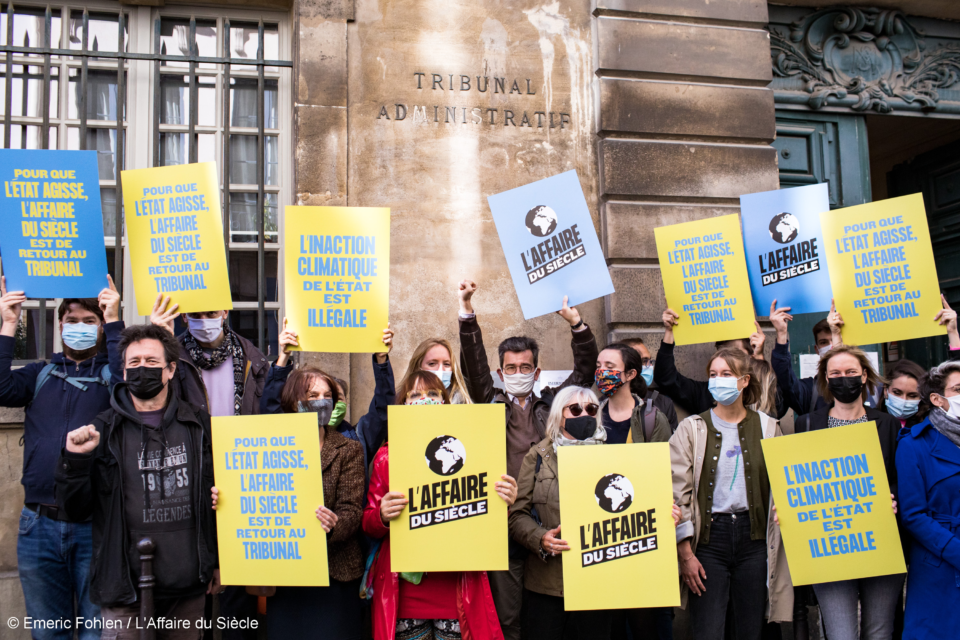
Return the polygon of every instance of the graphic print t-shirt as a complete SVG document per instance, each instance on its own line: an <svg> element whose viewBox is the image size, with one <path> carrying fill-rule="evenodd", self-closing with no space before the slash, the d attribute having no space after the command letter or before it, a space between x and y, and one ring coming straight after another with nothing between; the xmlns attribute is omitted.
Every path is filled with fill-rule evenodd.
<svg viewBox="0 0 960 640"><path fill-rule="evenodd" d="M138 413L143 423L142 429L128 421L123 434L123 487L125 516L128 531L130 568L135 585L141 574L140 554L135 545L144 537L151 537L155 545L153 571L156 578L156 597L183 597L202 594L206 588L199 580L199 555L196 525L194 474L198 467L189 429L177 423L161 428L164 410Z"/></svg>
<svg viewBox="0 0 960 640"><path fill-rule="evenodd" d="M747 511L749 507L746 486L744 478L742 453L737 424L721 420L711 409L711 417L714 426L722 435L717 463L716 486L714 493L713 508L713 513L736 513ZM713 436L710 436L711 447L714 440Z"/></svg>

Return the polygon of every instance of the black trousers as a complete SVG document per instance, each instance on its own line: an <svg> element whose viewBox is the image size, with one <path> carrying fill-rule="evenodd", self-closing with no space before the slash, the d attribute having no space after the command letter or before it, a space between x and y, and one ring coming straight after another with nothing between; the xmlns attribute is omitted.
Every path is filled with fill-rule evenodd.
<svg viewBox="0 0 960 640"><path fill-rule="evenodd" d="M729 603L733 612L736 640L761 640L765 615L767 567L766 540L751 540L749 516L744 514L713 514L709 544L699 544L695 554L703 567L707 577L704 581L705 589L700 596L690 593L689 603L695 640L723 640Z"/></svg>
<svg viewBox="0 0 960 640"><path fill-rule="evenodd" d="M611 640L626 640L630 637L634 640L672 640L674 612L672 608L667 607L663 608L647 608L610 610L612 627ZM629 628L629 637L627 632Z"/></svg>
<svg viewBox="0 0 960 640"><path fill-rule="evenodd" d="M523 635L526 640L564 640L565 631L575 631L577 640L609 640L611 632L611 618L610 611L603 610L593 611L564 611L564 598L540 594L527 590L523 618Z"/></svg>
<svg viewBox="0 0 960 640"><path fill-rule="evenodd" d="M278 587L275 595L267 599L267 626L269 638L303 640L360 640L362 627L359 591L360 578L347 582L341 582L331 579L329 587Z"/></svg>

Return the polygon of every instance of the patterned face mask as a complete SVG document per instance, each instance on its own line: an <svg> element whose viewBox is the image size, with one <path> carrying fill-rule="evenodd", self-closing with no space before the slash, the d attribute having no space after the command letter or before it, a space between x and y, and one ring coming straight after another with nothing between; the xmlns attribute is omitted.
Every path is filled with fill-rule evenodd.
<svg viewBox="0 0 960 640"><path fill-rule="evenodd" d="M595 383L600 393L604 398L608 398L615 394L625 383L623 376L623 372L617 370L603 369L597 369L595 373Z"/></svg>
<svg viewBox="0 0 960 640"><path fill-rule="evenodd" d="M439 400L435 398L427 397L420 397L420 398L407 402L408 405L439 405L443 404L442 400Z"/></svg>

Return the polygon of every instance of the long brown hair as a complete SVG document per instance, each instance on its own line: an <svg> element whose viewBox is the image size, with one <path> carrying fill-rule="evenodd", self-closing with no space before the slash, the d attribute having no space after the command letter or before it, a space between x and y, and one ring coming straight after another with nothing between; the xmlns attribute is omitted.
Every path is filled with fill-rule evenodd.
<svg viewBox="0 0 960 640"><path fill-rule="evenodd" d="M448 391L451 398L459 391L466 404L473 404L460 368L459 358L455 357L455 352L450 342L443 338L429 338L418 345L411 357L405 374L400 384L403 385L411 375L421 370L426 353L435 346L443 346L450 355L452 370L452 378L450 387Z"/></svg>
<svg viewBox="0 0 960 640"><path fill-rule="evenodd" d="M340 399L337 385L333 378L318 368L307 366L293 371L289 376L281 392L281 407L285 413L298 413L298 403L306 399L316 380L320 379L324 381L331 391L333 404L336 404Z"/></svg>
<svg viewBox="0 0 960 640"><path fill-rule="evenodd" d="M718 359L723 359L734 374L738 379L744 376L749 376L749 381L747 385L741 392L744 407L759 403L762 393L758 378L754 373L751 357L737 348L726 347L714 353L707 363L706 370L709 379L710 369L713 362Z"/></svg>
<svg viewBox="0 0 960 640"><path fill-rule="evenodd" d="M867 375L867 379L863 386L861 398L864 399L873 394L880 385L886 382L873 368L866 354L858 347L847 345L841 345L831 349L819 362L816 384L821 395L826 401L833 402L834 398L830 392L827 375L829 361L838 355L847 354L857 359L861 368Z"/></svg>
<svg viewBox="0 0 960 640"><path fill-rule="evenodd" d="M757 379L760 392L760 396L756 405L756 410L765 414L776 417L778 396L777 379L771 365L768 362L752 359L751 366L753 373L752 377Z"/></svg>

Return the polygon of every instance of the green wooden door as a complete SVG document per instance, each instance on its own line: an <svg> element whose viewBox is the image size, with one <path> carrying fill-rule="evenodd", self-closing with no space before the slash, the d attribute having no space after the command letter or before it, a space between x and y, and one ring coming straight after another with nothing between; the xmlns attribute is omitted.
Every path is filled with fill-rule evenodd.
<svg viewBox="0 0 960 640"><path fill-rule="evenodd" d="M807 112L778 110L776 120L777 138L773 144L778 153L780 188L788 188L825 182L829 184L830 205L832 209L862 204L871 201L871 192L866 125L863 117L837 114L816 114ZM799 375L799 354L816 352L812 327L827 314L796 314L790 326L791 350L795 372ZM862 345L867 351L878 351L877 345Z"/></svg>
<svg viewBox="0 0 960 640"><path fill-rule="evenodd" d="M920 155L909 162L896 166L888 175L888 192L891 197L921 192L924 198L940 288L953 308L960 309L960 158L956 144L951 144ZM926 369L945 361L948 354L947 340L945 336L905 341L900 343L899 357L913 360Z"/></svg>

